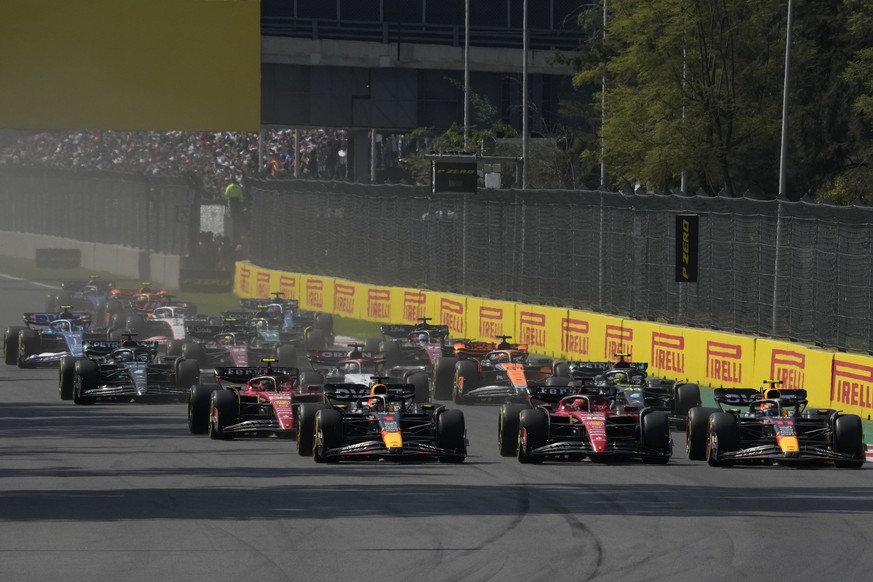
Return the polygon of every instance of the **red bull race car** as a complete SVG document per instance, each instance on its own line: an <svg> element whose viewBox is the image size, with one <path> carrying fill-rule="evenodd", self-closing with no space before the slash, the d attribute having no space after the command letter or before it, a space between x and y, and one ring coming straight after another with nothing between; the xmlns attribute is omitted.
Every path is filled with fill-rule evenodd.
<svg viewBox="0 0 873 582"><path fill-rule="evenodd" d="M313 456L316 462L327 462L381 460L398 461L421 460L435 460L446 463L461 463L467 456L466 432L463 413L458 410L449 410L440 405L415 403L415 387L411 385L381 383L387 379L376 377L372 386L360 384L327 384L324 388L324 401L317 403L303 403L299 409L297 445L300 456Z"/></svg>
<svg viewBox="0 0 873 582"><path fill-rule="evenodd" d="M861 418L854 414L843 414L833 409L809 409L806 389L780 389L781 381L768 381L770 387L759 390L746 388L715 389L714 395L718 408L695 407L689 410L686 437L686 448L689 460L706 460L710 466L731 467L736 464L789 465L816 463L832 464L838 468L861 468L865 461L865 445Z"/></svg>

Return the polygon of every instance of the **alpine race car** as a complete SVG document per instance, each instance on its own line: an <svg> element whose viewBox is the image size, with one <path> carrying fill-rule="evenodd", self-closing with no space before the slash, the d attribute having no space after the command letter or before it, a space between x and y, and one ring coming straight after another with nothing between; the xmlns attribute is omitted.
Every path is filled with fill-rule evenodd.
<svg viewBox="0 0 873 582"><path fill-rule="evenodd" d="M456 410L449 410L440 405L426 404L415 404L415 388L411 385L383 384L378 381L370 387L360 384L325 384L323 403L302 403L299 409L297 442L298 452L301 456L313 456L317 463L355 460L391 460L396 461L433 459L441 462L460 463L467 457L467 443L463 412Z"/></svg>
<svg viewBox="0 0 873 582"><path fill-rule="evenodd" d="M65 356L81 357L83 353L83 343L88 340L102 339L106 337L105 333L90 332L91 313L82 311L70 311L68 306L63 306L62 311L53 313L40 313L30 312L23 314L26 327L12 326L6 329L4 337L4 355L6 364L26 368L55 365Z"/></svg>
<svg viewBox="0 0 873 582"><path fill-rule="evenodd" d="M82 357L65 357L60 360L59 381L60 396L62 400L72 400L78 405L92 404L99 400L122 402L136 402L162 400L183 400L187 395L188 389L199 381L200 365L194 360L180 358L170 359L158 358L158 342L135 342L129 337L123 341L101 340L84 342Z"/></svg>
<svg viewBox="0 0 873 582"><path fill-rule="evenodd" d="M275 436L291 438L296 435L295 410L303 402L320 402L323 398L320 388L301 385L299 369L291 367L273 367L274 359L264 359L260 367L221 367L214 370L218 385L195 385L188 392L188 427L193 434L207 434L214 439L232 439L237 436ZM224 385L222 380L232 384Z"/></svg>
<svg viewBox="0 0 873 582"><path fill-rule="evenodd" d="M718 408L694 407L688 413L686 448L689 460L706 460L710 466L730 467L737 463L786 465L806 463L831 463L838 468L861 468L865 461L865 445L861 418L854 414L843 414L833 409L808 409L807 392L803 389L782 389L770 387L761 390L737 388L715 389L714 395ZM780 382L770 381L771 386L778 386Z"/></svg>
<svg viewBox="0 0 873 582"><path fill-rule="evenodd" d="M650 464L666 464L672 456L672 443L668 418L666 412L649 408L639 409L619 395L592 391L580 386L530 386L530 401L523 403L508 402L500 406L498 422L498 442L501 456L515 456L522 463L539 463L544 460L567 461L579 461L587 458L593 461L621 461L636 458Z"/></svg>

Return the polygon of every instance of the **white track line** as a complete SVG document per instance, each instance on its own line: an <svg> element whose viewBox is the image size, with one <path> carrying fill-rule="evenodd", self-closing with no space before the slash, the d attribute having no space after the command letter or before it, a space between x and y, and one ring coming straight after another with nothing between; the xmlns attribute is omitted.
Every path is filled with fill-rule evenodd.
<svg viewBox="0 0 873 582"><path fill-rule="evenodd" d="M61 289L61 287L53 285L47 284L9 275L0 273L0 277L11 280L17 281L21 281L25 282L41 287L51 289Z"/></svg>

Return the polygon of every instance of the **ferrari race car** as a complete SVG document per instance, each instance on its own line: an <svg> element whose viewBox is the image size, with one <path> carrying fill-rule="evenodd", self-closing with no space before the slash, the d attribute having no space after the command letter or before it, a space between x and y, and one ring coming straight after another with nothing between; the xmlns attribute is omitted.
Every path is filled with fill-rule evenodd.
<svg viewBox="0 0 873 582"><path fill-rule="evenodd" d="M539 463L544 460L567 461L579 461L587 458L593 461L625 460L635 458L641 459L644 463L666 464L672 456L672 442L667 412L648 408L640 409L619 395L593 391L577 386L530 386L530 402L522 403L507 402L500 407L498 423L498 441L501 456L515 456L522 463Z"/></svg>
<svg viewBox="0 0 873 582"><path fill-rule="evenodd" d="M83 356L83 343L88 340L106 338L105 333L94 333L90 332L91 314L83 311L70 311L68 306L63 306L61 312L49 313L37 313L29 312L24 314L25 327L12 326L6 329L4 337L4 358L7 365L17 365L21 368L54 365L65 356Z"/></svg>
<svg viewBox="0 0 873 582"><path fill-rule="evenodd" d="M324 401L317 403L303 403L298 410L297 448L300 456L313 456L316 462L335 462L351 460L390 460L397 461L434 459L441 462L460 463L466 458L467 444L463 412L456 410L449 410L440 405L426 404L415 404L415 387L410 385L386 384L379 383L384 378L378 378L371 388L361 384L327 384L324 388Z"/></svg>
<svg viewBox="0 0 873 582"><path fill-rule="evenodd" d="M296 434L295 410L303 402L321 402L323 398L320 388L301 385L299 369L291 367L273 367L274 359L263 359L260 367L223 367L215 369L215 375L218 385L195 385L188 392L188 429L194 434L208 433L211 439L232 439L237 436L267 436L292 437ZM231 383L231 385L222 385L221 380Z"/></svg>
<svg viewBox="0 0 873 582"><path fill-rule="evenodd" d="M59 379L59 392L62 400L72 400L77 404L92 404L98 400L116 401L120 402L166 400L181 400L187 395L188 389L199 381L200 369L196 361L179 358L173 359L161 359L157 356L158 346L157 342L135 342L128 337L123 341L101 340L84 342L82 357L65 357L60 360Z"/></svg>
<svg viewBox="0 0 873 582"><path fill-rule="evenodd" d="M714 394L718 408L693 407L688 414L686 449L690 460L706 460L710 466L731 467L736 463L787 465L805 463L831 463L838 468L861 468L865 461L865 445L861 418L854 414L844 414L832 409L807 409L807 392L802 389L782 389L771 387L760 390L739 388L715 389ZM780 382L771 380L770 386L779 386Z"/></svg>

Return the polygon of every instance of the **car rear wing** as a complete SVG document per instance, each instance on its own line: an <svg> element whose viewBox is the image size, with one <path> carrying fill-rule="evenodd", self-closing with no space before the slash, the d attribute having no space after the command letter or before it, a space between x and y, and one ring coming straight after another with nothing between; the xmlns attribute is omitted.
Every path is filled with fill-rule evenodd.
<svg viewBox="0 0 873 582"><path fill-rule="evenodd" d="M636 369L644 371L648 369L648 363L644 362L623 362L619 363L612 361L597 362L579 361L568 361L566 363L570 366L571 376L581 378L592 378L606 371L614 369L619 369L623 367Z"/></svg>
<svg viewBox="0 0 873 582"><path fill-rule="evenodd" d="M307 351L307 358L312 364L319 365L334 365L344 360L353 359L372 359L381 357L381 352L362 351L352 350L353 351L329 350L314 350L312 351Z"/></svg>
<svg viewBox="0 0 873 582"><path fill-rule="evenodd" d="M61 283L61 288L66 291L78 291L87 286L92 286L103 292L107 292L115 287L115 281L105 281L99 280L97 281L66 281Z"/></svg>
<svg viewBox="0 0 873 582"><path fill-rule="evenodd" d="M61 317L62 313L56 312L52 313L44 312L28 312L24 313L24 322L26 325L45 326L60 319L66 319L76 324L81 325L86 327L90 326L92 319L91 313L84 311L72 311L67 313L68 317Z"/></svg>
<svg viewBox="0 0 873 582"><path fill-rule="evenodd" d="M295 367L291 367L277 366L273 367L259 366L251 366L247 367L216 367L214 370L215 379L228 381L232 383L242 383L258 376L270 375L299 377L300 373L299 369Z"/></svg>
<svg viewBox="0 0 873 582"><path fill-rule="evenodd" d="M206 340L211 339L222 332L225 328L225 326L200 323L187 323L185 326L185 330L187 335L193 338L201 340Z"/></svg>
<svg viewBox="0 0 873 582"><path fill-rule="evenodd" d="M748 405L757 400L765 399L765 395L761 390L752 388L720 388L714 390L714 399L716 403L725 404L731 406L739 406ZM804 389L779 389L780 398L783 405L791 406L795 406L807 400L807 391Z"/></svg>
<svg viewBox="0 0 873 582"><path fill-rule="evenodd" d="M123 345L126 342L118 340L87 340L83 342L83 351L97 354L105 354L122 347L128 347ZM158 352L159 342L155 341L137 341L135 347L146 348L154 354Z"/></svg>
<svg viewBox="0 0 873 582"><path fill-rule="evenodd" d="M529 384L528 389L531 398L545 402L559 402L563 397L587 393L585 387L581 386L548 386L537 384Z"/></svg>
<svg viewBox="0 0 873 582"><path fill-rule="evenodd" d="M325 397L337 401L347 401L351 402L365 399L370 396L371 387L363 384L349 383L329 383L324 385L323 392ZM415 389L414 385L408 384L386 384L388 397L407 399L414 398L415 394Z"/></svg>
<svg viewBox="0 0 873 582"><path fill-rule="evenodd" d="M449 336L450 332L448 325L427 325L419 324L415 325L397 324L384 324L380 326L380 331L383 335L398 339L405 338L410 334L417 331L424 332L428 332L431 336L444 338Z"/></svg>
<svg viewBox="0 0 873 582"><path fill-rule="evenodd" d="M251 311L233 310L228 310L220 313L220 317L227 319L235 319L241 321L246 321L251 319L255 316Z"/></svg>

